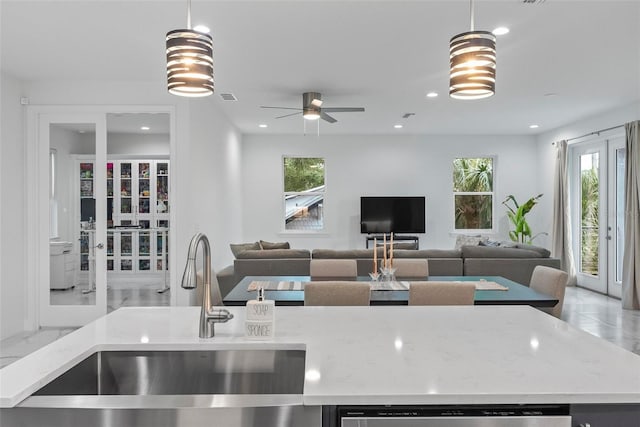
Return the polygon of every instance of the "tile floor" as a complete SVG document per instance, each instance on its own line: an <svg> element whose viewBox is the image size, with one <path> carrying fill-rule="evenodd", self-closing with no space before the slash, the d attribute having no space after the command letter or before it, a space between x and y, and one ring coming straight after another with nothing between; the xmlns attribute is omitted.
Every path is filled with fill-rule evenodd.
<svg viewBox="0 0 640 427"><path fill-rule="evenodd" d="M622 310L620 301L582 288L567 287L562 318L575 327L595 335L640 355L640 311ZM5 366L32 352L73 331L73 328L44 328L36 332L23 333L0 342L0 368ZM134 305L136 304L121 304L125 305ZM128 302L132 303L133 298Z"/></svg>

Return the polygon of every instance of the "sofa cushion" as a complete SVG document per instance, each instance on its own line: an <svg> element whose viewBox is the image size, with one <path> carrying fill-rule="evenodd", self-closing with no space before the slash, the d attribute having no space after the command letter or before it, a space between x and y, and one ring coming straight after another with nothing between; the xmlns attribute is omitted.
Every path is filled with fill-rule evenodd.
<svg viewBox="0 0 640 427"><path fill-rule="evenodd" d="M429 249L425 250L394 250L394 257L401 258L461 258L462 254L461 250L456 250Z"/></svg>
<svg viewBox="0 0 640 427"><path fill-rule="evenodd" d="M462 257L465 258L542 258L540 252L532 250L525 249L482 246L462 246Z"/></svg>
<svg viewBox="0 0 640 427"><path fill-rule="evenodd" d="M302 258L310 258L310 254L309 250L303 249L281 249L261 250L246 250L239 253L236 258L239 259L273 259Z"/></svg>
<svg viewBox="0 0 640 427"><path fill-rule="evenodd" d="M230 244L230 248L235 258L236 257L237 258L240 253L247 250L260 250L260 243L258 242L254 242L252 243Z"/></svg>
<svg viewBox="0 0 640 427"><path fill-rule="evenodd" d="M517 243L515 246L516 248L535 251L539 253L541 257L545 258L550 257L550 252L548 249L541 247L528 244Z"/></svg>
<svg viewBox="0 0 640 427"><path fill-rule="evenodd" d="M260 241L260 248L264 250L283 249L290 249L290 245L289 242L269 242L261 240Z"/></svg>
<svg viewBox="0 0 640 427"><path fill-rule="evenodd" d="M373 258L373 249L359 249L345 250L323 249L314 249L312 252L312 258L323 259L344 259ZM378 256L382 258L383 249L382 247L378 247Z"/></svg>

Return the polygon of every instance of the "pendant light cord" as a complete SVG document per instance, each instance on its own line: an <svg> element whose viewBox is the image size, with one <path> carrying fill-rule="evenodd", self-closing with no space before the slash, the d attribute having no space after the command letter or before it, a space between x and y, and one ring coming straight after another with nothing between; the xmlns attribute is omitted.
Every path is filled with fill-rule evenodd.
<svg viewBox="0 0 640 427"><path fill-rule="evenodd" d="M470 31L473 32L474 30L474 9L473 0L470 0Z"/></svg>
<svg viewBox="0 0 640 427"><path fill-rule="evenodd" d="M191 0L188 0L187 17L187 29L191 29Z"/></svg>

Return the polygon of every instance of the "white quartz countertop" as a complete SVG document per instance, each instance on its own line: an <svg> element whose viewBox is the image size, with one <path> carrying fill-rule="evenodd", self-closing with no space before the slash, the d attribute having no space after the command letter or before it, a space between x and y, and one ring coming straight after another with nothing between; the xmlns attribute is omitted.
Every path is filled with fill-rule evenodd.
<svg viewBox="0 0 640 427"><path fill-rule="evenodd" d="M14 406L73 365L97 350L140 350L266 348L306 348L306 374L303 400L306 405L339 404L497 404L520 403L640 403L640 356L576 329L564 322L527 306L411 307L403 306L373 307L276 307L276 335L274 340L261 342L249 341L243 337L245 307L226 307L236 316L229 323L216 325L216 338L198 339L199 307L124 308L107 315L0 370L0 407Z"/></svg>

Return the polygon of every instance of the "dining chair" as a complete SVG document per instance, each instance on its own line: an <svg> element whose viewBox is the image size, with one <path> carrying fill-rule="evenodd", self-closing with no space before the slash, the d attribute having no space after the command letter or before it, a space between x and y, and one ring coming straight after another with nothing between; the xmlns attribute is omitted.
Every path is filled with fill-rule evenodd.
<svg viewBox="0 0 640 427"><path fill-rule="evenodd" d="M463 282L441 282L431 281L429 282L410 282L409 291L409 305L473 305L475 294L475 284Z"/></svg>
<svg viewBox="0 0 640 427"><path fill-rule="evenodd" d="M354 259L312 259L310 262L310 275L312 279L319 278L337 278L348 279L357 277L357 261Z"/></svg>
<svg viewBox="0 0 640 427"><path fill-rule="evenodd" d="M428 259L420 259L402 258L402 259L393 259L393 267L396 268L395 275L396 278L418 278L425 279L429 276Z"/></svg>
<svg viewBox="0 0 640 427"><path fill-rule="evenodd" d="M566 286L568 279L568 274L564 271L554 268L539 265L534 268L530 282L530 288L544 294L558 299L558 303L553 307L539 307L539 309L560 319L561 317Z"/></svg>
<svg viewBox="0 0 640 427"><path fill-rule="evenodd" d="M306 282L304 285L304 304L311 306L368 306L370 303L370 286L368 282L345 281L322 281L318 282Z"/></svg>

